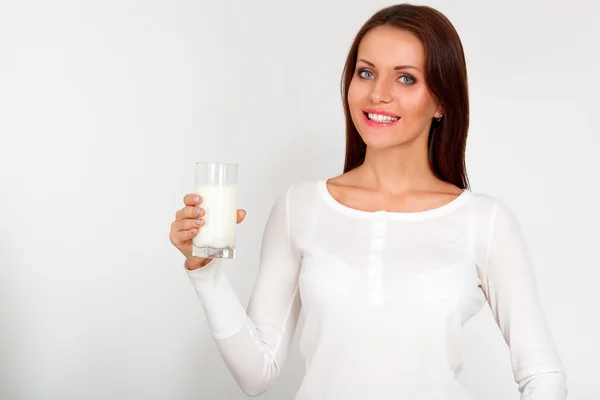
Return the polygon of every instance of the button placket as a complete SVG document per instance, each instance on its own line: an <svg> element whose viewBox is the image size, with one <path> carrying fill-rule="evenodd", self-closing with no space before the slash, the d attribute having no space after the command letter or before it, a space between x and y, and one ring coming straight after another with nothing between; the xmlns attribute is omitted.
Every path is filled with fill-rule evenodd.
<svg viewBox="0 0 600 400"><path fill-rule="evenodd" d="M382 279L383 281L383 271L382 254L384 250L386 241L387 221L383 219L374 222L371 233L371 238L369 244L369 253L367 270L369 294L369 300L371 304L383 304L384 301Z"/></svg>

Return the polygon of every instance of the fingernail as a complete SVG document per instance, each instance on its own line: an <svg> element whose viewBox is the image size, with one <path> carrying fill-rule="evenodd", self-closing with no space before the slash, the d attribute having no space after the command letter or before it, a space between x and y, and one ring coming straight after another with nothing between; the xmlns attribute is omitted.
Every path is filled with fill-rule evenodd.
<svg viewBox="0 0 600 400"><path fill-rule="evenodd" d="M201 209L197 209L196 211L196 215L198 215L199 216L201 212Z"/></svg>
<svg viewBox="0 0 600 400"><path fill-rule="evenodd" d="M193 200L195 203L198 203L200 199L199 196L195 196Z"/></svg>
<svg viewBox="0 0 600 400"><path fill-rule="evenodd" d="M200 225L200 220L197 220L195 221L196 225Z"/></svg>

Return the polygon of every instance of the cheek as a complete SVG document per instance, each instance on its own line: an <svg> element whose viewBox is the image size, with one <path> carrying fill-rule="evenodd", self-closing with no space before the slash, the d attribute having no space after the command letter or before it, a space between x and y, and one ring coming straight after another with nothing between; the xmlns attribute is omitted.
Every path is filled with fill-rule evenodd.
<svg viewBox="0 0 600 400"><path fill-rule="evenodd" d="M424 89L420 90L416 90L408 96L403 96L402 100L404 115L414 117L420 119L424 118L427 116L432 115L435 108L431 95Z"/></svg>
<svg viewBox="0 0 600 400"><path fill-rule="evenodd" d="M348 91L347 97L351 115L352 119L356 125L358 122L359 117L362 117L362 111L361 111L364 106L365 96L365 90L364 85L360 85L362 84L353 80L349 86Z"/></svg>
<svg viewBox="0 0 600 400"><path fill-rule="evenodd" d="M364 90L361 86L359 82L352 80L349 86L348 93L348 102L351 109L354 107L359 107L359 105L364 98Z"/></svg>

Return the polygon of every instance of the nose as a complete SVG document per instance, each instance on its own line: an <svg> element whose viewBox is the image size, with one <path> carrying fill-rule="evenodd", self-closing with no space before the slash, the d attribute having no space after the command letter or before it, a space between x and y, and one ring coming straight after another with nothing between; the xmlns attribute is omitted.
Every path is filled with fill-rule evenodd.
<svg viewBox="0 0 600 400"><path fill-rule="evenodd" d="M391 84L385 80L380 79L373 83L372 91L369 96L372 102L376 104L382 103L388 103L392 101L391 90Z"/></svg>

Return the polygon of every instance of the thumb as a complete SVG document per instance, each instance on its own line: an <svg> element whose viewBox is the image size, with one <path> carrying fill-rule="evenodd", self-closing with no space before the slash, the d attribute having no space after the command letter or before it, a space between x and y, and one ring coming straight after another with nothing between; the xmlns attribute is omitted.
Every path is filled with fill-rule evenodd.
<svg viewBox="0 0 600 400"><path fill-rule="evenodd" d="M242 209L238 209L240 210L237 210L237 222L238 224L242 222L245 219L246 215L246 211Z"/></svg>

